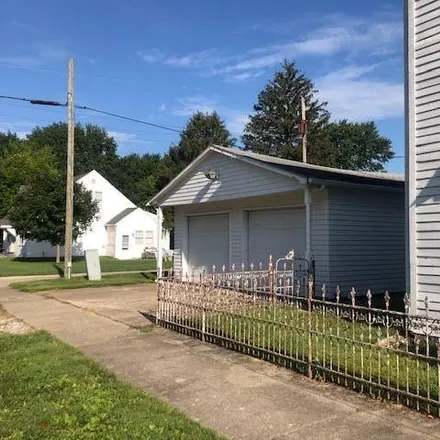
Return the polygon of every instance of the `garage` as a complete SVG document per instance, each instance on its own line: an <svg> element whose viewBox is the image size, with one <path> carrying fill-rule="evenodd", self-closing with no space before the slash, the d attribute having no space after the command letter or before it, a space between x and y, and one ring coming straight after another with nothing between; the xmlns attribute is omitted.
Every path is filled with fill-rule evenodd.
<svg viewBox="0 0 440 440"><path fill-rule="evenodd" d="M285 256L290 250L294 249L296 254L304 256L306 247L305 242L306 233L305 218L305 212L304 208L286 208L282 209L258 210L248 212L248 239L249 247L248 255L249 263L259 264L261 261L265 267L269 260L269 256L272 255L274 261L279 258Z"/></svg>
<svg viewBox="0 0 440 440"><path fill-rule="evenodd" d="M211 272L213 264L219 269L223 265L229 266L229 214L217 214L219 215L193 216L188 218L188 266L192 271L192 268L199 269L204 266L208 272Z"/></svg>

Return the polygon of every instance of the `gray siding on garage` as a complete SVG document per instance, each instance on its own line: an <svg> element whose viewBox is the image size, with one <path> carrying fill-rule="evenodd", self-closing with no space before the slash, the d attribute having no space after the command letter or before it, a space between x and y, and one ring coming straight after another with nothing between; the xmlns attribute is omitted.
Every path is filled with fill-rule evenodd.
<svg viewBox="0 0 440 440"><path fill-rule="evenodd" d="M300 186L296 179L275 173L259 166L251 165L240 160L215 153L211 153L198 167L186 181L161 204L165 206L174 206L218 201L228 199L236 199L260 195L292 191ZM210 181L204 176L210 170L217 171L219 178L215 181Z"/></svg>
<svg viewBox="0 0 440 440"><path fill-rule="evenodd" d="M302 207L304 198L302 191L288 193L276 194L269 196L254 197L228 201L196 204L174 207L175 235L175 254L174 265L176 273L180 273L183 266L184 243L187 232L187 216L197 214L212 213L230 211L230 262L240 267L242 263L246 263L253 258L248 253L247 215L249 210L270 207L279 208L285 206L295 206ZM328 222L327 217L328 213L327 190L312 190L312 207L311 211L312 225L312 238L311 247L317 270L317 284L329 283L329 272L328 249L329 245L328 232ZM265 263L267 266L269 255L268 255Z"/></svg>
<svg viewBox="0 0 440 440"><path fill-rule="evenodd" d="M424 309L423 303L426 295L431 303L431 309L436 312L440 312L440 133L440 0L407 0L406 32L407 36L406 70L407 78L406 100L407 134L407 170L408 248L408 289L413 293L412 300L413 314Z"/></svg>
<svg viewBox="0 0 440 440"><path fill-rule="evenodd" d="M336 187L329 187L328 193L329 267L331 290L339 285L345 294L354 286L359 295L364 295L369 288L373 294L383 294L387 289L391 292L401 292L405 290L405 215L404 196L403 192L370 189L360 189Z"/></svg>
<svg viewBox="0 0 440 440"><path fill-rule="evenodd" d="M311 210L311 221L312 225L311 244L311 249L316 267L316 293L324 284L328 286L330 282L329 263L329 235L328 212L328 189L311 191L311 197L312 201Z"/></svg>

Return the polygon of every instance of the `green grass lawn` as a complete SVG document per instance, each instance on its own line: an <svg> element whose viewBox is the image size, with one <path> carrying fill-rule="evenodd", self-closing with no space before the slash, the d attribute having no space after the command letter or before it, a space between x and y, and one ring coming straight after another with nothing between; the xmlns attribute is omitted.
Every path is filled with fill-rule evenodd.
<svg viewBox="0 0 440 440"><path fill-rule="evenodd" d="M313 311L311 326L312 362L314 374L342 383L351 383L347 376L352 376L369 382L355 388L377 395L373 383L379 384L401 390L407 390L415 395L435 399L439 398L440 366L437 367L435 347L432 347L427 358L426 344L422 341L419 347L420 358L415 355L414 340L405 341L398 347L385 347L377 344L388 337L395 337L397 329L390 327L388 334L385 328L340 318L330 313ZM255 352L251 347L263 349L263 358L290 366L303 373L307 371L309 335L308 313L295 306L275 305L268 304L260 307L249 307L237 313L206 313L205 324L208 335L219 336L240 343L236 348L248 354ZM188 324L201 328L202 322L201 318L196 316ZM407 406L415 406L415 399L410 399ZM382 390L380 396L390 396L387 391ZM341 374L331 376L330 370ZM296 359L300 362L292 363L288 359ZM400 396L400 402L405 402L406 398ZM420 406L427 410L425 403Z"/></svg>
<svg viewBox="0 0 440 440"><path fill-rule="evenodd" d="M52 439L74 440L93 439L192 440L221 439L213 431L206 429L163 402L119 380L75 349L61 342L45 332L39 332L28 335L0 335L0 438L5 440Z"/></svg>
<svg viewBox="0 0 440 440"><path fill-rule="evenodd" d="M33 292L68 289L76 289L88 287L100 287L117 286L150 283L154 281L156 277L155 274L147 273L128 273L130 274L110 275L103 276L100 281L90 281L84 277L74 277L69 280L62 278L46 280L41 280L22 282L18 282L10 284L10 287L24 292Z"/></svg>
<svg viewBox="0 0 440 440"><path fill-rule="evenodd" d="M64 268L64 263L56 264L54 259L16 259L8 257L0 258L0 277L13 276L63 274ZM109 257L100 257L101 269L102 272L135 271L155 270L156 266L156 260L119 260ZM72 273L86 273L86 267L84 258L74 258L72 268ZM169 268L173 264L169 262L164 262L164 267Z"/></svg>

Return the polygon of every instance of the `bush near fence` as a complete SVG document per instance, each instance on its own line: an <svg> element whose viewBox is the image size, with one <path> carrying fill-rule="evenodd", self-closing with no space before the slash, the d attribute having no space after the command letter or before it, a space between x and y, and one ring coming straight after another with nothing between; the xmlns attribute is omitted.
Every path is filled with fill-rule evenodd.
<svg viewBox="0 0 440 440"><path fill-rule="evenodd" d="M341 294L337 290L335 301L327 301L325 287L319 300L313 297L313 286L309 283L307 296L296 295L301 291L296 288L286 290L264 289L251 289L231 283L222 283L212 277L200 278L198 282L169 279L159 279L157 320L158 324L232 349L282 365L312 377L336 383L378 398L392 400L430 414L439 415L440 363L440 347L438 338L440 322L409 314L409 298L404 296L404 312L389 311L390 296L387 292L384 297L385 310L373 308L371 292L367 292L367 306L356 305L357 296L354 288L350 293L350 303L342 303ZM277 286L276 280L269 280L265 286Z"/></svg>

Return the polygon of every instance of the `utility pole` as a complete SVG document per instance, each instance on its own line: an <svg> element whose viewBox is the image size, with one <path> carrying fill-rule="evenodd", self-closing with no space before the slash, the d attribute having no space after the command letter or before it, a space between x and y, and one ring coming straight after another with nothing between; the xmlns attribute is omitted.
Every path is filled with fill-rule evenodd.
<svg viewBox="0 0 440 440"><path fill-rule="evenodd" d="M70 57L68 67L68 82L67 103L68 113L67 111L68 121L67 158L67 171L66 194L66 205L65 228L65 244L64 267L64 276L67 280L71 278L72 259L72 240L73 218L73 201L74 179L74 60Z"/></svg>
<svg viewBox="0 0 440 440"><path fill-rule="evenodd" d="M301 129L300 131L302 135L302 154L303 162L306 163L307 161L307 127L306 110L306 106L304 97L302 95L301 100L301 123L300 125Z"/></svg>

